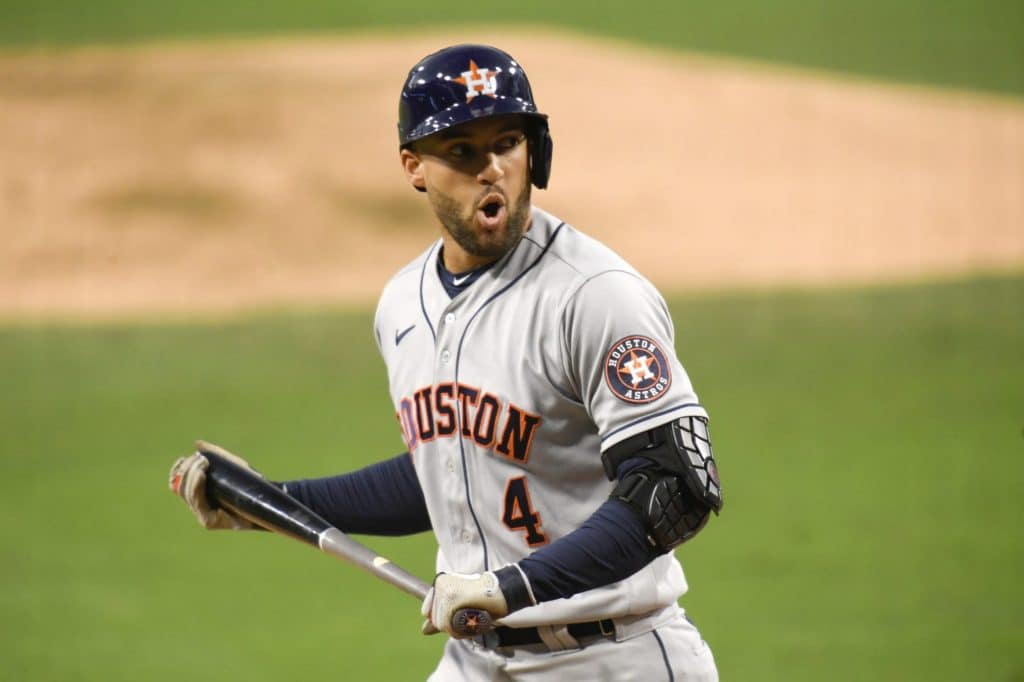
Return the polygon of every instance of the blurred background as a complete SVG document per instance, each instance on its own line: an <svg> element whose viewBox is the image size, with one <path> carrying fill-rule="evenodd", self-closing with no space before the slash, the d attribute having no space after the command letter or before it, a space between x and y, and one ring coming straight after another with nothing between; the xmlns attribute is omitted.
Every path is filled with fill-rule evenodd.
<svg viewBox="0 0 1024 682"><path fill-rule="evenodd" d="M728 504L700 538L678 550L692 588L681 601L716 652L723 680L1024 680L1024 546L1020 486L1024 468L1024 4L1003 0L684 3L520 2L508 7L387 0L373 3L190 1L174 3L0 1L0 400L0 582L2 678L14 680L275 680L293 674L359 680L423 680L435 665L444 641L420 636L417 605L407 597L297 543L264 534L203 533L165 487L169 465L200 437L241 452L271 479L327 475L361 466L403 449L372 335L373 306L382 284L438 234L427 205L406 185L397 162L397 96L408 68L428 52L454 42L489 42L512 52L527 70L556 142L552 182L534 201L616 249L663 290L672 308L680 356L710 413ZM366 542L425 578L433 574L434 540L424 535Z"/></svg>

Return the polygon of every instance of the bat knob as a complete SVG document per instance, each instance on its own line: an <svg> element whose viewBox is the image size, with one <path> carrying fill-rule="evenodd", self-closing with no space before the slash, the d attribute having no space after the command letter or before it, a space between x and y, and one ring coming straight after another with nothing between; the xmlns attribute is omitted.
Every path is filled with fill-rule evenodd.
<svg viewBox="0 0 1024 682"><path fill-rule="evenodd" d="M467 608L456 611L452 618L452 625L454 630L465 636L476 636L492 629L493 627L491 616L487 611L480 609Z"/></svg>

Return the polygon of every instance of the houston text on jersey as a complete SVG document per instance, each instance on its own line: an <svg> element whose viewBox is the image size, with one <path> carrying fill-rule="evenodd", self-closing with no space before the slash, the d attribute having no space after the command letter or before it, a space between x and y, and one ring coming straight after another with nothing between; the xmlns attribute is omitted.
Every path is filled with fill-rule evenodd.
<svg viewBox="0 0 1024 682"><path fill-rule="evenodd" d="M461 436L501 455L524 463L528 460L534 436L542 420L540 416L531 413L509 402L505 404L495 395L465 384L449 382L416 390L411 397L402 398L397 416L409 451L413 452L419 444L440 437L452 437L458 431Z"/></svg>

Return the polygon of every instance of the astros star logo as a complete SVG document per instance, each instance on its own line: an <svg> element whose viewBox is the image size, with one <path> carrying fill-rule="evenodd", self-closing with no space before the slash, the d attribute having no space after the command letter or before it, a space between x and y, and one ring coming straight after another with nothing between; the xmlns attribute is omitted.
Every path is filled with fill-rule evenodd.
<svg viewBox="0 0 1024 682"><path fill-rule="evenodd" d="M452 80L466 86L467 90L467 103L471 101L478 95L485 95L493 98L496 96L497 86L496 77L501 70L492 71L487 69L481 70L471 58L469 65L469 70L462 72L460 77Z"/></svg>

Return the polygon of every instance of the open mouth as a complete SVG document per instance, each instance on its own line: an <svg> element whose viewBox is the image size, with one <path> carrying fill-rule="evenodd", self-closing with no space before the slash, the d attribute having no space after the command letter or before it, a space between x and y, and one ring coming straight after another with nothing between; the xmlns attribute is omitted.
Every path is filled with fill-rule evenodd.
<svg viewBox="0 0 1024 682"><path fill-rule="evenodd" d="M478 209L481 223L488 227L496 227L500 221L504 212L505 206L505 198L501 195L496 193L492 193L482 199L478 205Z"/></svg>

